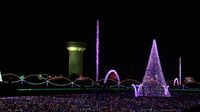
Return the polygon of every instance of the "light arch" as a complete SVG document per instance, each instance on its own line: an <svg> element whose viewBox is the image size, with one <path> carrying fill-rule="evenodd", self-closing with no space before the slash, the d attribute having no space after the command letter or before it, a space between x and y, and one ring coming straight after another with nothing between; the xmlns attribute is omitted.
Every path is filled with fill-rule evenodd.
<svg viewBox="0 0 200 112"><path fill-rule="evenodd" d="M105 77L104 82L106 84L108 78L111 73L114 73L116 77L118 82L118 87L120 84L120 79L118 73L116 72L117 71L112 69L108 71Z"/></svg>

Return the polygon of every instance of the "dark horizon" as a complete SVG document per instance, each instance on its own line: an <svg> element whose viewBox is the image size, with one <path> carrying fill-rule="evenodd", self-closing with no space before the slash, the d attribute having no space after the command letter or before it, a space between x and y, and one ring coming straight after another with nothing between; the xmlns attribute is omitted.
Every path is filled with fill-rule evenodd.
<svg viewBox="0 0 200 112"><path fill-rule="evenodd" d="M56 10L55 11L49 10L42 10L38 11L30 10L17 10L7 11L11 13L6 13L3 19L2 27L0 51L1 51L0 64L0 69L2 73L13 73L20 74L24 73L28 74L41 73L55 74L54 73L68 74L68 52L66 49L66 41L82 41L87 43L87 48L84 54L84 74L95 79L95 50L96 28L96 20L99 19L100 23L100 78L104 78L109 69L115 69L119 74L122 79L131 78L141 81L144 75L148 60L153 39L156 39L162 68L166 80L171 80L178 77L178 58L182 56L182 73L183 77L192 76L195 80L200 81L198 66L200 61L199 57L198 48L199 43L198 38L200 35L198 30L199 22L199 18L192 9L187 12L174 8L174 10L165 10L161 13L157 11L148 11L138 10L140 11L125 9L119 11L123 12L111 11L98 11L95 13L84 11L74 12L74 14L69 14L64 11Z"/></svg>

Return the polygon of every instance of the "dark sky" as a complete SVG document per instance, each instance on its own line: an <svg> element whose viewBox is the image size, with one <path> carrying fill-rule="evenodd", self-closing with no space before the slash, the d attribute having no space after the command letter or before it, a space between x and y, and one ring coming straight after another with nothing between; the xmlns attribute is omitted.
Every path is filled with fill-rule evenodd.
<svg viewBox="0 0 200 112"><path fill-rule="evenodd" d="M132 4L119 4L90 5L74 5L73 9L66 6L53 5L14 6L8 6L2 9L1 19L0 54L0 70L4 73L14 73L18 74L23 73L29 74L38 73L58 73L67 74L68 70L68 52L66 49L66 41L83 41L87 43L87 49L84 53L84 75L94 78L95 76L95 47L96 25L96 20L100 19L100 68L101 78L103 78L109 69L116 69L122 79L129 78L133 78L141 81L146 69L152 42L154 38L156 39L161 63L166 80L171 80L178 76L178 59L180 55L182 58L182 72L184 77L191 76L199 81L199 68L198 64L200 63L199 54L199 47L200 28L199 30L200 22L198 7L186 3L184 4L164 4L156 5Z"/></svg>

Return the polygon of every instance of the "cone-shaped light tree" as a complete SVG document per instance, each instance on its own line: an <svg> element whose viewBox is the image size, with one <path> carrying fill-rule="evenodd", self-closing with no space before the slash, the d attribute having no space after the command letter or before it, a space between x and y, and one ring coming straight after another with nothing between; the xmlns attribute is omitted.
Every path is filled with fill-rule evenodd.
<svg viewBox="0 0 200 112"><path fill-rule="evenodd" d="M156 42L155 38L153 41L153 42L150 55L149 58L148 64L146 69L142 84L139 85L138 92L138 96L151 96L166 97L170 97L170 92L169 94L168 86L166 84L164 76L162 70L158 53Z"/></svg>

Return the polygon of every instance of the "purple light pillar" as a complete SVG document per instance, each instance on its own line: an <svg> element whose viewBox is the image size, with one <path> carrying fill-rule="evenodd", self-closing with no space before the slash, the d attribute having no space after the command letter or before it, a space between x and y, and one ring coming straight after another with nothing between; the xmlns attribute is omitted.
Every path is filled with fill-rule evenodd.
<svg viewBox="0 0 200 112"><path fill-rule="evenodd" d="M96 83L98 81L99 73L99 20L97 20L96 25Z"/></svg>
<svg viewBox="0 0 200 112"><path fill-rule="evenodd" d="M181 87L181 57L179 57L179 84Z"/></svg>

